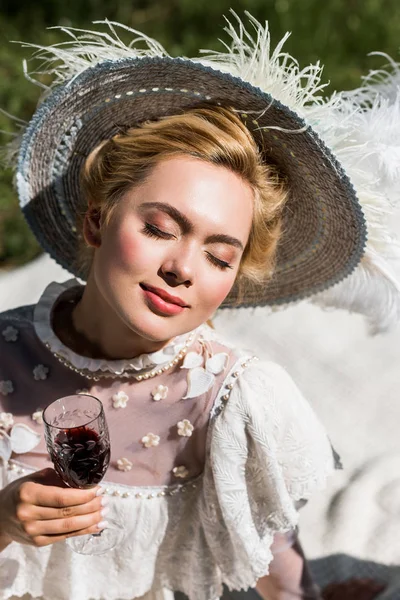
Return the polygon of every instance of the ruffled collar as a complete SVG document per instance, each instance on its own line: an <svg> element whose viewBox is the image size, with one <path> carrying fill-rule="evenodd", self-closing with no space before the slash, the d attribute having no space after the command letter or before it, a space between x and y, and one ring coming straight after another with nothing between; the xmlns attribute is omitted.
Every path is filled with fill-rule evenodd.
<svg viewBox="0 0 400 600"><path fill-rule="evenodd" d="M58 338L52 327L52 310L61 295L76 288L83 288L75 278L62 283L53 282L47 286L34 310L34 326L37 336L48 349L59 358L63 358L76 369L93 373L98 372L108 373L119 376L126 376L127 372L134 372L135 376L144 374L156 367L161 369L172 362L193 340L197 330L175 337L159 351L148 354L142 354L131 359L111 360L86 357L75 353Z"/></svg>

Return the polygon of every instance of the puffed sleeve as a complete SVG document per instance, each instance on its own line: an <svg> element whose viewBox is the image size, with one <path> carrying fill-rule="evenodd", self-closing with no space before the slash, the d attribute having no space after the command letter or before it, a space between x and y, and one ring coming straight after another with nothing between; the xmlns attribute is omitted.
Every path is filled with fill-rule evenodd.
<svg viewBox="0 0 400 600"><path fill-rule="evenodd" d="M268 574L268 565L272 559L271 546L274 534L293 530L299 522L296 501L309 498L314 492L323 488L327 477L336 467L331 445L323 426L286 371L276 363L260 361L238 375L228 401L214 422L210 447L210 457L215 493L215 498L225 530L224 548L218 551L218 544L214 545L225 582L230 588L239 589L254 584L259 577Z"/></svg>

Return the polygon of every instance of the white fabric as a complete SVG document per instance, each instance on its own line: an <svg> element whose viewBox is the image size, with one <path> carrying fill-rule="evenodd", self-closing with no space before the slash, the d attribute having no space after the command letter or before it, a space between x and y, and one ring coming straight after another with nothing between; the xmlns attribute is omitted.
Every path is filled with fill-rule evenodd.
<svg viewBox="0 0 400 600"><path fill-rule="evenodd" d="M209 459L196 487L168 498L138 499L132 497L124 499L112 497L112 516L124 524L125 539L121 546L105 555L94 557L75 554L63 543L39 549L12 543L1 555L3 568L9 573L15 572L15 579L3 588L0 598L29 593L34 597L82 600L102 598L107 600L126 599L144 595L147 591L164 587L184 591L192 600L204 600L221 595L221 581L236 589L253 585L260 576L267 574L273 533L294 528L298 519L292 501L300 497L308 498L321 485L334 466L330 446L321 426L285 372L273 363L266 363L248 369L240 375L239 384L224 410L213 418L209 431ZM108 484L109 491L154 493L159 490L152 488L132 488ZM2 487L15 478L14 471L0 470ZM243 370L238 362L232 370ZM216 400L218 406L223 386Z"/></svg>
<svg viewBox="0 0 400 600"><path fill-rule="evenodd" d="M326 434L308 404L285 371L275 363L265 362L245 370L233 390L229 402L215 423L210 448L210 462L212 466L212 480L206 480L208 501L220 509L212 514L209 544L215 546L214 553L225 576L224 581L233 589L246 588L256 583L257 579L267 573L266 566L271 560L270 546L274 532L291 530L298 524L298 514L294 506L294 501L310 498L315 491L324 487L328 475L332 472L333 464L332 450Z"/></svg>
<svg viewBox="0 0 400 600"><path fill-rule="evenodd" d="M398 564L399 537L393 534L398 522L398 512L385 510L387 505L379 502L383 491L392 490L391 497L398 497L400 458L399 425L400 419L399 374L400 327L384 336L368 337L362 317L339 311L324 311L304 303L273 314L266 309L230 311L221 311L215 320L216 329L230 335L232 343L251 347L260 356L267 356L284 365L310 400L314 409L326 426L332 441L342 456L345 470L330 478L326 491L315 495L301 511L300 520L301 541L307 556L313 558L347 551L340 559L340 574L335 556L330 562L330 577L323 580L327 583L339 575L343 577L377 575L366 560ZM44 288L51 280L66 280L71 276L45 254L25 267L0 275L0 311L37 301ZM400 567L382 567L382 571L393 569L393 583L385 598L392 600L400 594ZM393 457L397 457L399 468L393 466ZM0 567L1 578L6 571ZM396 268L400 277L400 263ZM400 232L400 220L397 225Z"/></svg>
<svg viewBox="0 0 400 600"><path fill-rule="evenodd" d="M231 364L225 378L213 392L214 396L207 433L204 471L198 476L188 481L184 491L167 495L178 486L129 486L109 480L106 485L111 496L111 518L124 524L124 539L120 546L102 556L84 556L73 553L64 542L40 549L13 543L1 553L1 567L8 575L2 582L1 599L27 594L47 600L87 600L91 599L128 600L165 589L182 590L193 600L207 600L221 595L223 582L235 589L253 587L258 578L268 573L268 565L272 558L270 548L274 533L293 530L299 519L293 503L297 500L309 497L324 484L326 477L334 468L331 446L323 428L287 373L273 362L253 363L248 366L250 355L242 352L238 361ZM5 486L19 474L3 465L0 471L0 485ZM34 459L27 464L20 460L13 464L34 471ZM229 400L225 398L228 383L233 385ZM17 351L19 341L7 343ZM55 377L55 366L50 372L48 381ZM12 402L12 393L3 401Z"/></svg>

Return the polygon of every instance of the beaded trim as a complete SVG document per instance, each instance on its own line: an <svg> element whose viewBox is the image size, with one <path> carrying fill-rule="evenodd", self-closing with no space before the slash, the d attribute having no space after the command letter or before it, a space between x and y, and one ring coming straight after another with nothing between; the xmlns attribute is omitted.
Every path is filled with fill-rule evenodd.
<svg viewBox="0 0 400 600"><path fill-rule="evenodd" d="M124 378L132 378L138 381L146 380L152 378L165 372L176 366L185 356L194 338L195 332L192 332L188 337L183 348L174 358L174 359L162 366L148 372L143 372L136 374L131 371L126 371L119 374L97 371L93 374L85 369L79 369L76 367L63 356L56 352L52 352L53 356L62 364L72 371L81 375L87 379L95 381L98 381L103 378L119 379ZM44 345L51 351L51 347L48 342Z"/></svg>
<svg viewBox="0 0 400 600"><path fill-rule="evenodd" d="M198 488L198 483L202 476L201 474L195 481L190 481L172 486L164 486L163 490L157 487L158 491L151 492L147 491L141 491L125 492L113 487L105 487L103 494L104 495L126 499L130 498L151 500L156 498L169 497ZM229 398L232 390L242 371L248 367L250 363L260 360L257 356L250 356L241 362L240 367L236 366L239 361L236 362L221 389L226 392L220 394L216 399L210 414L210 418L214 417L221 413ZM137 380L147 379L163 372L168 365L169 369L180 361L186 353L191 340L188 339L185 348L180 351L173 361L161 369L142 375L132 376ZM9 461L7 469L21 475L28 471L15 462ZM81 371L71 366L67 367L77 372ZM99 380L94 377L89 377L95 380Z"/></svg>
<svg viewBox="0 0 400 600"><path fill-rule="evenodd" d="M185 493L189 490L198 488L198 484L195 482L190 482L190 481L183 484L172 487L167 486L163 489L159 491L151 492L124 492L118 489L113 489L109 487L105 487L102 495L106 495L114 497L119 497L125 499L129 498L140 499L144 499L149 500L157 498L175 496L176 494Z"/></svg>
<svg viewBox="0 0 400 600"><path fill-rule="evenodd" d="M19 463L16 463L10 460L8 463L7 468L8 471L12 471L17 473L19 475L25 474L27 470L17 464Z"/></svg>
<svg viewBox="0 0 400 600"><path fill-rule="evenodd" d="M185 493L198 488L200 480L202 479L202 474L192 480L181 484L177 484L169 486L162 486L153 488L158 491L150 491L152 488L143 486L143 491L136 491L139 487L132 486L135 491L123 491L117 488L111 483L112 487L107 486L102 488L104 490L102 495L127 499L129 498L147 500L165 497L170 497L178 494ZM7 470L20 475L30 472L30 469L23 468L17 461L10 460L7 466Z"/></svg>
<svg viewBox="0 0 400 600"><path fill-rule="evenodd" d="M216 399L213 407L210 414L210 419L216 416L222 412L224 406L228 402L231 392L234 387L235 383L242 372L248 367L250 363L258 361L260 359L256 356L249 356L249 357L242 359L239 369L237 365L240 360L236 362L231 371L225 380L225 382L222 386L220 394Z"/></svg>

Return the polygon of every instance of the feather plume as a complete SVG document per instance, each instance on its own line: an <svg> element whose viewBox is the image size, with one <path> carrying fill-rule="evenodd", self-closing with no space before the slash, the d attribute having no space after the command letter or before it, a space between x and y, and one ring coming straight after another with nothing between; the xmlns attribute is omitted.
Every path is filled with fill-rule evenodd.
<svg viewBox="0 0 400 600"><path fill-rule="evenodd" d="M364 314L369 322L371 333L387 330L400 320L400 284L390 260L400 258L400 248L397 235L400 230L400 221L394 228L394 218L400 204L400 67L389 58L390 70L369 73L360 88L351 92L336 92L329 98L324 98L322 94L326 84L322 83L322 68L319 63L300 69L298 62L282 49L289 35L288 33L272 52L268 24L264 27L247 14L256 35L249 34L237 14L233 13L238 23L238 30L229 22L225 30L232 39L231 47L226 45L227 52L210 52L203 61L210 66L227 71L266 91L305 119L317 132L343 165L357 191L368 225L368 242L365 255L355 272L337 285L309 300L321 306L340 308Z"/></svg>
<svg viewBox="0 0 400 600"><path fill-rule="evenodd" d="M352 313L360 313L367 319L370 334L382 333L394 327L400 321L400 290L399 279L394 271L385 260L371 252L367 252L360 264L345 280L312 298L312 302L326 309L342 308Z"/></svg>
<svg viewBox="0 0 400 600"><path fill-rule="evenodd" d="M23 47L35 50L31 58L41 62L35 71L28 71L27 66L24 70L26 75L32 82L44 87L47 92L44 97L55 87L66 82L71 82L84 71L104 61L131 58L156 57L170 56L159 42L134 29L106 19L102 21L94 21L95 25L106 25L111 33L69 27L57 26L49 29L59 29L72 39L49 46L43 46L31 43L17 42ZM116 27L131 33L133 37L129 45L125 44L118 35ZM50 75L54 78L49 86L44 86L33 77L40 75Z"/></svg>
<svg viewBox="0 0 400 600"><path fill-rule="evenodd" d="M309 106L311 110L315 106L321 106L326 104L322 92L328 84L322 82L322 74L323 68L318 62L301 69L297 60L288 53L282 50L291 33L287 33L272 51L271 42L268 21L262 26L249 12L245 12L253 31L247 31L239 16L232 9L231 12L237 23L237 27L226 18L227 26L223 29L231 39L230 46L220 40L225 47L226 52L205 50L200 50L202 58L197 60L206 65L224 72L228 72L263 90L302 116L304 106ZM334 104L336 99L332 98L329 102Z"/></svg>
<svg viewBox="0 0 400 600"><path fill-rule="evenodd" d="M322 80L322 66L318 63L301 68L298 62L283 49L289 33L272 50L268 23L262 25L248 13L249 30L235 12L231 11L235 23L226 20L225 31L230 39L230 44L223 42L224 51L200 50L200 56L191 60L234 75L265 91L298 114L317 131L321 138L339 159L356 189L366 217L368 228L368 242L365 255L356 270L342 282L310 299L321 306L342 308L364 314L369 321L373 332L387 329L400 320L400 286L392 265L400 253L394 225L400 202L400 66L387 56L389 66L381 70L370 71L359 88L350 92L336 92L328 98L324 97L325 84ZM40 64L34 71L28 71L28 63L24 63L25 76L45 89L41 99L46 97L54 87L66 82L72 82L79 74L103 61L130 58L157 57L169 56L165 49L156 41L136 30L108 20L94 22L107 27L104 31L57 27L71 39L48 47L23 42L23 46L34 50L33 59ZM47 87L35 78L43 74L52 75L52 83ZM118 30L132 34L132 40L127 46L120 38ZM16 153L16 140L14 140L11 155Z"/></svg>
<svg viewBox="0 0 400 600"><path fill-rule="evenodd" d="M318 305L344 308L364 314L368 319L371 333L387 330L400 321L400 273L398 269L400 254L400 75L399 66L391 59L390 70L373 71L365 78L361 87L352 91L337 94L338 101L335 112L330 111L323 122L313 125L336 155L351 179L355 187L367 221L368 229L368 242L365 254L355 272L343 281L313 299Z"/></svg>

